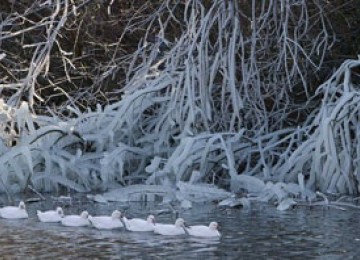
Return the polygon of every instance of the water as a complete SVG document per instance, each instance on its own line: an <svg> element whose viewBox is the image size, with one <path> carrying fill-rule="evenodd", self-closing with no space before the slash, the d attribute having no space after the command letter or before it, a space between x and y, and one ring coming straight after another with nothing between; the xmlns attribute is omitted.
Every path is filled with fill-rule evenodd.
<svg viewBox="0 0 360 260"><path fill-rule="evenodd" d="M285 212L279 212L272 206L261 204L253 205L249 210L239 209L220 209L214 205L196 205L193 209L185 211L179 211L179 216L183 217L189 225L198 224L207 224L214 219L220 223L222 236L220 240L194 238L190 237L166 237L149 233L133 233L122 230L112 231L101 231L90 228L75 228L63 227L58 224L39 223L35 215L36 209L44 210L54 208L60 204L50 200L28 204L28 211L30 216L29 220L10 220L0 219L0 259L40 259L44 258L63 259L167 259L290 259L357 259L360 252L360 242L359 211L353 210L343 211L332 209L298 207L293 210ZM78 198L71 207L64 207L65 214L78 213L86 208L92 215L109 214L116 208L126 212L129 217L137 216L145 218L149 213L156 213L160 210L168 209L165 205L133 203L128 205L124 204L112 203L108 205L94 204L89 202L84 198ZM157 221L171 223L175 221L176 215L169 211L165 214L156 215Z"/></svg>

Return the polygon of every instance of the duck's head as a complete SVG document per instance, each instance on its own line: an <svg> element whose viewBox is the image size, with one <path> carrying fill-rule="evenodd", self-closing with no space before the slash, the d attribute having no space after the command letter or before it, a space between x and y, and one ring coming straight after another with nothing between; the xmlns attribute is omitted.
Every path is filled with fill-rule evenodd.
<svg viewBox="0 0 360 260"><path fill-rule="evenodd" d="M218 228L218 223L216 222L212 222L209 224L209 228L212 230L217 230Z"/></svg>
<svg viewBox="0 0 360 260"><path fill-rule="evenodd" d="M111 216L113 219L120 219L122 215L120 211L118 210L114 210Z"/></svg>
<svg viewBox="0 0 360 260"><path fill-rule="evenodd" d="M20 201L19 206L18 206L21 210L25 210L26 209L25 204L23 201Z"/></svg>
<svg viewBox="0 0 360 260"><path fill-rule="evenodd" d="M56 210L57 214L61 216L62 218L64 215L64 213L62 208L61 207L57 207Z"/></svg>
<svg viewBox="0 0 360 260"><path fill-rule="evenodd" d="M154 215L149 215L147 218L147 222L150 223L155 224L155 219Z"/></svg>
<svg viewBox="0 0 360 260"><path fill-rule="evenodd" d="M187 227L187 225L184 219L182 218L178 218L175 223L175 226L178 227L183 227L181 228Z"/></svg>
<svg viewBox="0 0 360 260"><path fill-rule="evenodd" d="M80 215L82 218L87 219L89 215L90 214L86 211L83 211Z"/></svg>

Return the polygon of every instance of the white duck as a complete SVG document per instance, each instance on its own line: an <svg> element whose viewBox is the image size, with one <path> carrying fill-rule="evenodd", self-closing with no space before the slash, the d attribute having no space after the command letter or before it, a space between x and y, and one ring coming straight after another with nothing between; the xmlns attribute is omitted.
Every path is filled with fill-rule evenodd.
<svg viewBox="0 0 360 260"><path fill-rule="evenodd" d="M61 224L65 226L75 227L86 226L90 225L88 218L89 215L87 211L83 211L80 215L72 215L64 216L61 220Z"/></svg>
<svg viewBox="0 0 360 260"><path fill-rule="evenodd" d="M155 218L153 215L149 215L146 220L138 218L127 219L125 216L122 219L125 225L125 228L130 231L139 232L143 232L154 231L155 223Z"/></svg>
<svg viewBox="0 0 360 260"><path fill-rule="evenodd" d="M89 220L90 222L95 228L100 229L111 229L120 228L124 226L122 222L121 221L121 212L117 210L114 210L111 216L94 216L96 217L89 216Z"/></svg>
<svg viewBox="0 0 360 260"><path fill-rule="evenodd" d="M40 221L43 222L49 222L47 223L56 222L60 222L64 216L63 210L61 207L57 207L56 210L51 210L43 212L39 210L37 210L37 215Z"/></svg>
<svg viewBox="0 0 360 260"><path fill-rule="evenodd" d="M185 229L190 236L203 237L220 237L221 235L219 231L218 230L218 223L216 222L212 222L207 226L201 225L191 226Z"/></svg>
<svg viewBox="0 0 360 260"><path fill-rule="evenodd" d="M185 227L185 223L184 219L180 218L178 218L173 226L173 224L155 224L154 229L154 233L162 235L166 235L170 236L181 235L186 234L184 229Z"/></svg>
<svg viewBox="0 0 360 260"><path fill-rule="evenodd" d="M21 200L18 207L14 206L8 206L1 208L0 209L0 215L2 218L11 219L21 219L28 218L28 214L26 210L25 203L22 201Z"/></svg>

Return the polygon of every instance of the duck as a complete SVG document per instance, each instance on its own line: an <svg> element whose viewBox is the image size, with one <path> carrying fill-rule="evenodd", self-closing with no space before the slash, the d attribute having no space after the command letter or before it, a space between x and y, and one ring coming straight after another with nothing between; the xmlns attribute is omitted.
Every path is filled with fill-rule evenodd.
<svg viewBox="0 0 360 260"><path fill-rule="evenodd" d="M57 207L56 210L50 210L43 212L39 210L37 210L37 215L40 221L43 222L51 223L60 222L64 216L63 210L61 207Z"/></svg>
<svg viewBox="0 0 360 260"><path fill-rule="evenodd" d="M154 231L155 223L155 218L153 215L149 215L146 220L144 219L136 218L128 219L124 216L122 219L124 223L126 229L130 231L137 232L145 232Z"/></svg>
<svg viewBox="0 0 360 260"><path fill-rule="evenodd" d="M175 223L176 224L155 224L154 229L154 233L157 234L169 236L182 235L186 234L185 230L184 229L186 225L186 224L183 218L178 218Z"/></svg>
<svg viewBox="0 0 360 260"><path fill-rule="evenodd" d="M112 216L98 216L92 217L94 216L89 216L89 220L93 227L97 228L98 229L105 229L109 230L112 229L121 228L124 226L121 220L121 212L117 210L116 210L110 215Z"/></svg>
<svg viewBox="0 0 360 260"><path fill-rule="evenodd" d="M76 227L85 226L89 226L90 224L88 217L89 215L87 211L83 211L80 215L69 215L65 216L61 219L61 223L63 226Z"/></svg>
<svg viewBox="0 0 360 260"><path fill-rule="evenodd" d="M15 206L6 206L2 208L0 208L0 217L8 219L23 219L28 218L28 214L26 210L25 204L22 200L17 207Z"/></svg>
<svg viewBox="0 0 360 260"><path fill-rule="evenodd" d="M210 226L201 225L191 226L185 228L186 232L191 236L200 237L221 237L221 235L219 231L218 230L218 223L216 222L212 222L208 225Z"/></svg>

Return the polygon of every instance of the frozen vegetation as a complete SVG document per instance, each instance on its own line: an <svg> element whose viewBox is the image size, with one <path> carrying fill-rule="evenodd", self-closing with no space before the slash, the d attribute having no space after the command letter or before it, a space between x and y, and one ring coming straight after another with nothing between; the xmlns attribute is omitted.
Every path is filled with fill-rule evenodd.
<svg viewBox="0 0 360 260"><path fill-rule="evenodd" d="M311 0L238 1L234 0L190 1L160 1L156 5L142 0L142 5L129 7L121 1L104 1L38 0L31 4L9 7L8 13L3 11L0 22L0 160L0 190L9 194L29 189L41 192L49 192L67 189L79 192L93 192L104 193L98 200L156 199L156 195L165 199L196 202L229 199L222 204L235 203L233 195L239 194L248 198L237 202L245 206L250 199L277 202L279 211L302 201L313 201L317 197L329 204L324 193L358 195L360 172L360 98L358 69L360 60L347 60L322 82L317 82L321 75L329 72L324 64L336 38L328 16L335 7L325 1ZM88 41L78 54L77 43L88 36L80 31L90 22L86 17L96 20L97 5L101 5L111 29L122 24L122 32L111 42ZM125 49L123 41L134 36L135 48ZM121 11L126 19L117 22ZM16 54L16 45L22 51ZM94 17L86 13L94 11Z"/></svg>

